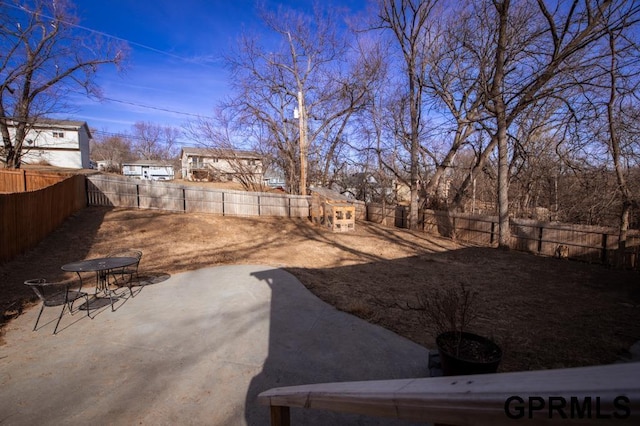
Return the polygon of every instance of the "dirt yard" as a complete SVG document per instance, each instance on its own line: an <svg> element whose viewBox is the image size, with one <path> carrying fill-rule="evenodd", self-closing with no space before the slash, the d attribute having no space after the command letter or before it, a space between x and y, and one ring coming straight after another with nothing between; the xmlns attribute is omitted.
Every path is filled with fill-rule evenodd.
<svg viewBox="0 0 640 426"><path fill-rule="evenodd" d="M224 217L211 215L101 208L88 208L66 220L62 226L34 249L10 262L0 265L1 305L4 325L23 310L32 295L22 281L42 276L50 279L73 278L59 270L62 264L82 259L101 256L122 248L140 248L144 253L140 267L142 276L168 274L221 264L264 264L284 268L292 273L317 296L336 307L394 331L430 348L434 348L434 330L420 326L418 312L400 308L415 303L417 294L463 284L478 295L480 318L470 329L495 339L503 348L504 356L500 371L510 371L567 367L610 363L628 356L628 348L640 338L640 275L636 272L615 271L596 265L463 245L426 234L384 227L373 223L358 222L354 233L337 234L318 228L305 219Z"/></svg>

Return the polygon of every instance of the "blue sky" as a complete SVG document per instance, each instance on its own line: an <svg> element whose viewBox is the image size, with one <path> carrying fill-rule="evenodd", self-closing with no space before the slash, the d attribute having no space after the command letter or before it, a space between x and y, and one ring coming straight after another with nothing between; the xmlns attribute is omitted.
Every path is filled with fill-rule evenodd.
<svg viewBox="0 0 640 426"><path fill-rule="evenodd" d="M255 0L184 0L180 1L158 0L113 0L109 1L75 0L76 10L81 26L128 41L131 49L126 71L119 74L112 65L100 69L97 80L105 98L101 103L80 95L72 100L73 111L64 114L65 117L86 121L92 128L112 133L127 132L137 120L178 127L196 115L210 116L215 105L229 93L227 72L221 57L243 31L258 31L261 23L255 15ZM344 0L337 2L353 9L363 7L365 0ZM311 1L289 2L297 8L311 6ZM275 9L280 2L266 1L267 7Z"/></svg>

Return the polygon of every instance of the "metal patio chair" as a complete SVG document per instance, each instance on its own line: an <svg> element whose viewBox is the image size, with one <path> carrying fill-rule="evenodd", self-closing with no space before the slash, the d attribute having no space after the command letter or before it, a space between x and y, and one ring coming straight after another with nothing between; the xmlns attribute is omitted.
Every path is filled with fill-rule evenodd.
<svg viewBox="0 0 640 426"><path fill-rule="evenodd" d="M71 290L70 288L74 283L73 281L57 282L48 282L43 278L38 278L25 281L24 284L30 287L35 293L41 301L41 306L33 331L36 331L39 320L45 307L51 307L62 306L53 334L57 334L57 329L66 308L73 316L73 302L84 297L87 314L89 318L89 301L88 294L79 290Z"/></svg>
<svg viewBox="0 0 640 426"><path fill-rule="evenodd" d="M134 249L125 249L120 251L109 254L107 257L133 257L137 259L136 263L126 267L111 270L110 273L113 277L115 282L118 286L126 285L130 291L131 297L134 297L132 289L134 278L138 285L140 284L138 273L138 267L143 254L142 251Z"/></svg>

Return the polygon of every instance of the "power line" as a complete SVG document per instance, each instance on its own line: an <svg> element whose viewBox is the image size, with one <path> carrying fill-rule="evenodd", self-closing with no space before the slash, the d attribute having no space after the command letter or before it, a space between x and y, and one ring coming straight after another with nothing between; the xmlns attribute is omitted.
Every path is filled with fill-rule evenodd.
<svg viewBox="0 0 640 426"><path fill-rule="evenodd" d="M187 58L159 49L140 43L121 37L101 31L96 30L91 28L53 17L41 13L40 16L60 22L66 25L87 31L99 35L128 43L129 44L143 48L154 52L187 62L209 67L209 64L197 61ZM0 4L13 9L34 15L36 12L28 9L24 6L18 6L10 4L4 1L0 0Z"/></svg>
<svg viewBox="0 0 640 426"><path fill-rule="evenodd" d="M123 139L132 140L140 140L144 141L145 139L141 137L132 134L124 133L117 133L100 130L94 130L92 129L90 133L110 137L118 137ZM175 140L174 143L181 146L194 145L194 141L187 141Z"/></svg>
<svg viewBox="0 0 640 426"><path fill-rule="evenodd" d="M136 42L104 32L100 31L84 26L55 18L44 14L40 14L42 17L58 21L66 25L87 31L96 34L124 42L161 54L187 62L196 63L205 66L209 66L201 62L193 61L175 54ZM130 105L142 108L148 109L181 115L206 119L211 119L214 117L174 110L167 108L152 106L130 101L106 97L102 97L102 99L113 102ZM30 14L34 14L35 12L26 8L25 6L18 6L10 4L4 1L0 0L0 4L13 9ZM80 91L75 93L82 94Z"/></svg>
<svg viewBox="0 0 640 426"><path fill-rule="evenodd" d="M116 99L107 97L103 97L101 98L109 101L114 102L145 108L166 112L182 115L195 117L200 118L213 119L213 117L197 114L178 111L165 108L158 107L147 105L142 104L134 102L121 100Z"/></svg>

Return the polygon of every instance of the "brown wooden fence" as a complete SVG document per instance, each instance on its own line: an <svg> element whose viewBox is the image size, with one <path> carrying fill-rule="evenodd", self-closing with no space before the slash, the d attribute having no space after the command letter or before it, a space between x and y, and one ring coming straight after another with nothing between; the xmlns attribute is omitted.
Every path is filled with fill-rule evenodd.
<svg viewBox="0 0 640 426"><path fill-rule="evenodd" d="M173 211L198 212L237 216L264 216L309 217L310 197L280 194L213 189L155 181L146 181L116 176L94 175L87 177L87 197L89 205L158 209Z"/></svg>
<svg viewBox="0 0 640 426"><path fill-rule="evenodd" d="M264 216L309 217L311 197L205 188L159 182L135 180L123 177L98 175L86 176L69 176L23 171L0 171L0 188L48 186L40 190L0 195L0 261L5 261L35 245L72 213L88 205L160 209L173 211L198 212L240 216ZM569 258L612 265L621 263L624 267L640 270L640 231L631 231L628 237L627 250L622 259L616 257L618 234L617 229L541 222L523 219L511 219L511 249L552 256L560 245L567 246ZM420 213L422 228L425 232L485 246L497 246L498 217L425 210ZM357 218L403 228L407 227L408 206L384 206L356 202Z"/></svg>
<svg viewBox="0 0 640 426"><path fill-rule="evenodd" d="M85 176L81 175L69 176L64 180L44 188L33 191L0 194L0 262L8 261L17 255L35 246L45 237L54 230L70 215L86 206L86 193Z"/></svg>
<svg viewBox="0 0 640 426"><path fill-rule="evenodd" d="M69 174L49 173L45 173L21 169L19 170L0 170L0 193L11 193L31 191L43 188L52 185L68 178Z"/></svg>
<svg viewBox="0 0 640 426"><path fill-rule="evenodd" d="M512 249L550 256L554 256L559 246L567 246L568 258L607 265L621 264L624 268L640 270L640 231L636 230L630 231L627 240L627 249L622 259L617 258L618 230L614 228L543 222L525 219L510 218L511 244ZM426 232L482 246L497 246L498 238L498 218L494 216L481 216L471 214L426 210L420 212L422 229ZM378 205L367 205L367 220L382 223L382 219L386 217L386 224L398 227L407 227L408 207L402 206L388 206L384 209Z"/></svg>

